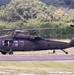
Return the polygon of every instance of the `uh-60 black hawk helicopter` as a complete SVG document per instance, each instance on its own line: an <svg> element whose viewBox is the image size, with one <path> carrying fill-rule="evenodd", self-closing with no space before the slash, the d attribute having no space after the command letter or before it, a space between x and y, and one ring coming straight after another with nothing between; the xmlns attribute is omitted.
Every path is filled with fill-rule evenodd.
<svg viewBox="0 0 74 75"><path fill-rule="evenodd" d="M58 49L62 50L65 54L67 54L69 53L64 50L64 49L72 47L74 47L74 38L69 42L71 43L61 42L49 40L47 40L35 35L28 35L21 33L23 30L18 30L16 29L8 30L9 29L3 31L13 31L13 34L11 34L3 36L0 37L0 52L5 55L7 54L11 54L10 55L14 53L12 52L19 51L33 51L48 50L53 50L53 53L55 53L55 48L57 50ZM28 29L31 30L36 30L34 29ZM47 29L46 27L45 29Z"/></svg>

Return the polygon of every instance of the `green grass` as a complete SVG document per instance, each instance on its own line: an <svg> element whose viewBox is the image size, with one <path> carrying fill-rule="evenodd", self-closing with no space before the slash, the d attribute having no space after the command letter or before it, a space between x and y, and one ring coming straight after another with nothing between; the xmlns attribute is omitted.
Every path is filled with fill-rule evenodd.
<svg viewBox="0 0 74 75"><path fill-rule="evenodd" d="M35 62L29 62L29 61L28 62L0 62L0 72L3 72L7 74L4 74L4 75L16 75L20 73L35 73L35 74L40 74L43 75L43 74L47 74L51 72L74 72L74 62L47 62L45 61L45 62L37 62L35 61ZM0 74L1 75L1 74ZM2 75L3 75L3 74Z"/></svg>

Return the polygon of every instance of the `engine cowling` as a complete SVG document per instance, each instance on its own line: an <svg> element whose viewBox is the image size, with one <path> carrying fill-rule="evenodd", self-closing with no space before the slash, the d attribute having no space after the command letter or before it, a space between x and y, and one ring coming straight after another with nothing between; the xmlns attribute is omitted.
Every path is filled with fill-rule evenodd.
<svg viewBox="0 0 74 75"><path fill-rule="evenodd" d="M22 39L33 40L35 39L35 36L31 35L19 34L15 34L13 37L13 38L18 39Z"/></svg>

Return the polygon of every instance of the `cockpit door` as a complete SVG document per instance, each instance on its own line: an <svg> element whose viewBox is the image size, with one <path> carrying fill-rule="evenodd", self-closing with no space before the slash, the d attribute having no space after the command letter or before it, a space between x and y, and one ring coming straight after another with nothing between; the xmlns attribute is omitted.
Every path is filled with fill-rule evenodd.
<svg viewBox="0 0 74 75"><path fill-rule="evenodd" d="M2 42L2 46L9 47L10 42L7 40L3 40Z"/></svg>

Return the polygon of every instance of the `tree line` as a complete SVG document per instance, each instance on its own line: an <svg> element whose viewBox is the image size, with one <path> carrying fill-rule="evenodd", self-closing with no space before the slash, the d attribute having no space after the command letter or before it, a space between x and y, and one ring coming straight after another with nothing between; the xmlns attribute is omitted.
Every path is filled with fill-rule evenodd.
<svg viewBox="0 0 74 75"><path fill-rule="evenodd" d="M5 6L0 6L0 30L2 30L6 28L12 29L17 28L25 28L23 29L28 28L48 28L46 27L53 28L58 28L58 30L48 31L49 30L45 31L48 32L46 31L50 32L48 34L46 33L42 31L37 32L42 35L44 34L44 33L48 35L49 34L50 36L50 34L54 35L52 34L64 35L68 34L68 35L72 34L73 36L74 32L74 28L73 28L69 26L69 22L73 21L74 19L74 10L72 4L72 3L68 5L68 3L62 6L60 4L58 8L58 6L54 6L53 3L49 5L48 5L40 0L11 0L11 2ZM59 2L61 1L59 0L55 0ZM64 0L65 2L67 1L65 0ZM52 0L47 0L50 1Z"/></svg>

